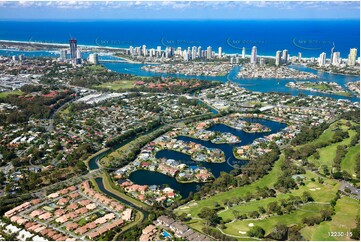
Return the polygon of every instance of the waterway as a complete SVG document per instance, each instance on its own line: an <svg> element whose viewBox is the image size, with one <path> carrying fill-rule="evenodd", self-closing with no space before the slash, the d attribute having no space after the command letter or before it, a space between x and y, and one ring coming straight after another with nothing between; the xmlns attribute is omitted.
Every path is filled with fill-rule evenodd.
<svg viewBox="0 0 361 242"><path fill-rule="evenodd" d="M156 153L156 158L162 158L178 160L194 168L198 166L202 166L210 170L215 177L219 177L222 172L229 172L233 169L235 165L241 166L247 163L247 161L236 159L233 154L233 147L251 144L255 139L260 138L279 131L286 127L285 124L263 119L242 119L251 122L255 122L260 123L270 128L271 132L259 133L247 133L243 131L231 128L231 127L221 124L217 124L207 129L209 130L223 132L229 132L237 136L241 139L241 142L234 144L215 144L209 141L205 141L185 136L180 136L176 137L178 140L191 141L202 145L208 148L219 148L225 153L226 162L220 163L196 162L191 159L190 156L173 150L162 150ZM155 172L144 170L139 170L130 174L129 179L136 184L147 185L159 185L166 184L181 193L182 197L187 197L190 192L196 192L198 187L202 185L202 183L178 183L175 178L170 177L157 172Z"/></svg>

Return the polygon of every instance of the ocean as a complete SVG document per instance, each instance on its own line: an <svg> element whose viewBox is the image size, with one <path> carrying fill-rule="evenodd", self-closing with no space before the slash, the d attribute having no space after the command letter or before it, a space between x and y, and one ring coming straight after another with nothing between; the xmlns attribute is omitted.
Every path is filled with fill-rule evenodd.
<svg viewBox="0 0 361 242"><path fill-rule="evenodd" d="M341 58L347 58L350 48L360 48L360 22L356 20L273 20L269 21L261 20L218 20L206 21L196 20L192 21L188 20L184 21L174 20L170 21L160 20L131 20L93 21L83 21L0 21L0 40L33 41L47 43L68 43L70 37L76 38L79 45L89 45L127 48L131 45L140 46L144 44L149 48L155 48L161 45L163 50L166 46L183 47L201 46L204 50L210 45L214 51L218 53L218 47L222 46L222 51L228 54L241 53L242 46L246 48L246 54L249 55L253 46L257 46L258 55L274 56L277 50L287 49L291 56L296 56L300 51L303 57L318 57L322 52L326 52L328 58L330 57L331 47L335 46L335 51L341 52Z"/></svg>

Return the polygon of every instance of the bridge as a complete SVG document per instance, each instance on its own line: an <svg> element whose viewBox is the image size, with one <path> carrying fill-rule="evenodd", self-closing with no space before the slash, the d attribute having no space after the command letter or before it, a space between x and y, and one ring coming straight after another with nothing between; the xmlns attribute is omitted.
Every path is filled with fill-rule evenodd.
<svg viewBox="0 0 361 242"><path fill-rule="evenodd" d="M99 62L102 63L127 63L127 61L125 60L101 60L100 58Z"/></svg>

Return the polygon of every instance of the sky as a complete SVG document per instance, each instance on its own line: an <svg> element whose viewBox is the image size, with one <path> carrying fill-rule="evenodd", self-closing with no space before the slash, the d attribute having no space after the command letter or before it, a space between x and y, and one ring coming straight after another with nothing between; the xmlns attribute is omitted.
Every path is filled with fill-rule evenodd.
<svg viewBox="0 0 361 242"><path fill-rule="evenodd" d="M132 19L136 20L147 19L187 20L196 19L307 19L360 19L360 1L290 1L185 1L76 1L6 1L0 0L0 20L99 20L122 19Z"/></svg>

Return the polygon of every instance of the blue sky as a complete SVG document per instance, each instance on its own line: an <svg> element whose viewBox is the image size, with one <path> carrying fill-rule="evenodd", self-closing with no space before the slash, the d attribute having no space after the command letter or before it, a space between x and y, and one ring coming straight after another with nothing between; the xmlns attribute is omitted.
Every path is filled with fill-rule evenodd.
<svg viewBox="0 0 361 242"><path fill-rule="evenodd" d="M51 19L55 20L62 19L97 19L101 20L112 19L360 19L360 1L114 1L26 1L4 1L0 0L0 19L33 20Z"/></svg>

